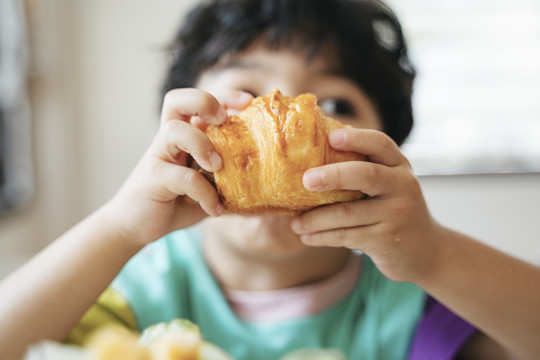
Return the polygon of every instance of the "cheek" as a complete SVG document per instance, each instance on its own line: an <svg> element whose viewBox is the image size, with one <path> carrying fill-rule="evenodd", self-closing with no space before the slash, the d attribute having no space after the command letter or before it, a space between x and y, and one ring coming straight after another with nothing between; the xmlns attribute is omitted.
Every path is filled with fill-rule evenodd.
<svg viewBox="0 0 540 360"><path fill-rule="evenodd" d="M334 117L338 120L347 125L349 125L355 128L368 129L377 130L382 131L383 129L382 122L378 114L374 111L367 113L364 111L361 118L357 119L346 118Z"/></svg>
<svg viewBox="0 0 540 360"><path fill-rule="evenodd" d="M221 217L222 223L213 229L219 232L230 244L245 253L274 256L287 255L301 251L306 247L292 231L290 227L290 217L282 216L249 216L227 215Z"/></svg>
<svg viewBox="0 0 540 360"><path fill-rule="evenodd" d="M356 124L350 124L351 126L360 128L376 130L383 131L383 124L380 116L374 105L370 103L366 103L362 108L361 118Z"/></svg>
<svg viewBox="0 0 540 360"><path fill-rule="evenodd" d="M366 125L365 128L382 131L383 129L383 125L382 120L378 112L373 105L370 104L365 110L364 112Z"/></svg>
<svg viewBox="0 0 540 360"><path fill-rule="evenodd" d="M361 102L362 112L362 116L364 124L364 128L382 131L383 129L383 124L382 119L374 103L365 95Z"/></svg>
<svg viewBox="0 0 540 360"><path fill-rule="evenodd" d="M369 129L381 131L383 131L383 128L382 123L378 118L376 119L371 119L371 120L367 122L366 126L363 128Z"/></svg>

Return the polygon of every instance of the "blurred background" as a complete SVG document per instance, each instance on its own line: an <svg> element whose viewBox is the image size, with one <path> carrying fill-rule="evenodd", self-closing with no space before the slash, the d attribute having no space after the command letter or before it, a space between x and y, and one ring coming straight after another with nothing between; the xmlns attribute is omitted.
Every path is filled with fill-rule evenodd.
<svg viewBox="0 0 540 360"><path fill-rule="evenodd" d="M130 1L126 0L0 0L0 202L0 277L4 276L110 198L120 186L149 144L157 128L161 101L159 94L167 60L165 48L185 13L197 0ZM403 24L418 75L414 99L417 127L404 148L420 178L427 202L434 216L441 222L521 258L540 264L540 237L537 224L540 212L540 3L532 0L501 1L485 0L468 1L388 0Z"/></svg>

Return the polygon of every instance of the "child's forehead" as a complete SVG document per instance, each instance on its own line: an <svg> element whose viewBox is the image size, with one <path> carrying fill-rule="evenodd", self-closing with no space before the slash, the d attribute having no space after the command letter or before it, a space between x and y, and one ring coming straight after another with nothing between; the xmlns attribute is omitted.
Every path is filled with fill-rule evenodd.
<svg viewBox="0 0 540 360"><path fill-rule="evenodd" d="M307 43L303 46L296 43L287 43L277 47L272 47L265 41L264 37L260 37L242 50L234 53L228 53L224 54L220 57L213 70L221 70L235 68L248 70L252 69L256 70L269 71L278 66L296 65L308 68L313 71L333 75L342 75L342 70L333 47L329 44L324 44L315 51Z"/></svg>

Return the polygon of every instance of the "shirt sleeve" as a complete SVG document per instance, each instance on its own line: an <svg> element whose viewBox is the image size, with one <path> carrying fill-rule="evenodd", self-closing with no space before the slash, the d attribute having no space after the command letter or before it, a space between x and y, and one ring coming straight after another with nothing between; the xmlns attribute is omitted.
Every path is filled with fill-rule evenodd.
<svg viewBox="0 0 540 360"><path fill-rule="evenodd" d="M70 332L64 341L64 343L72 344L81 346L85 343L95 330L105 325L119 325L134 331L137 331L136 321L128 303L122 296L110 286L98 299L96 303L83 315L77 324Z"/></svg>
<svg viewBox="0 0 540 360"><path fill-rule="evenodd" d="M431 297L427 297L424 314L416 330L411 347L408 360L453 360L461 348L476 332L476 328L455 314Z"/></svg>

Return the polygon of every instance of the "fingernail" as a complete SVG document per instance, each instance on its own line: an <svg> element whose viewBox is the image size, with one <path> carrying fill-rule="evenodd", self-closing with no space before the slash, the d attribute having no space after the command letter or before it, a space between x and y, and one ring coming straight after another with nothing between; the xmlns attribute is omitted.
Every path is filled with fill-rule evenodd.
<svg viewBox="0 0 540 360"><path fill-rule="evenodd" d="M220 124L226 120L228 116L227 112L224 108L220 106L218 109L216 116L217 122Z"/></svg>
<svg viewBox="0 0 540 360"><path fill-rule="evenodd" d="M217 216L219 216L223 214L224 210L224 208L222 204L218 204L215 209L216 211Z"/></svg>
<svg viewBox="0 0 540 360"><path fill-rule="evenodd" d="M307 187L312 188L318 187L321 183L322 175L320 171L316 170L308 170L304 175L304 182Z"/></svg>
<svg viewBox="0 0 540 360"><path fill-rule="evenodd" d="M346 139L347 135L348 134L344 131L342 130L335 130L329 133L329 142L334 145L339 145L344 143Z"/></svg>
<svg viewBox="0 0 540 360"><path fill-rule="evenodd" d="M222 160L220 156L215 152L209 152L208 155L208 159L212 167L212 169L215 169L215 171L220 169L222 165Z"/></svg>
<svg viewBox="0 0 540 360"><path fill-rule="evenodd" d="M291 221L291 227L294 232L299 232L301 229L301 222L299 218L297 217Z"/></svg>

